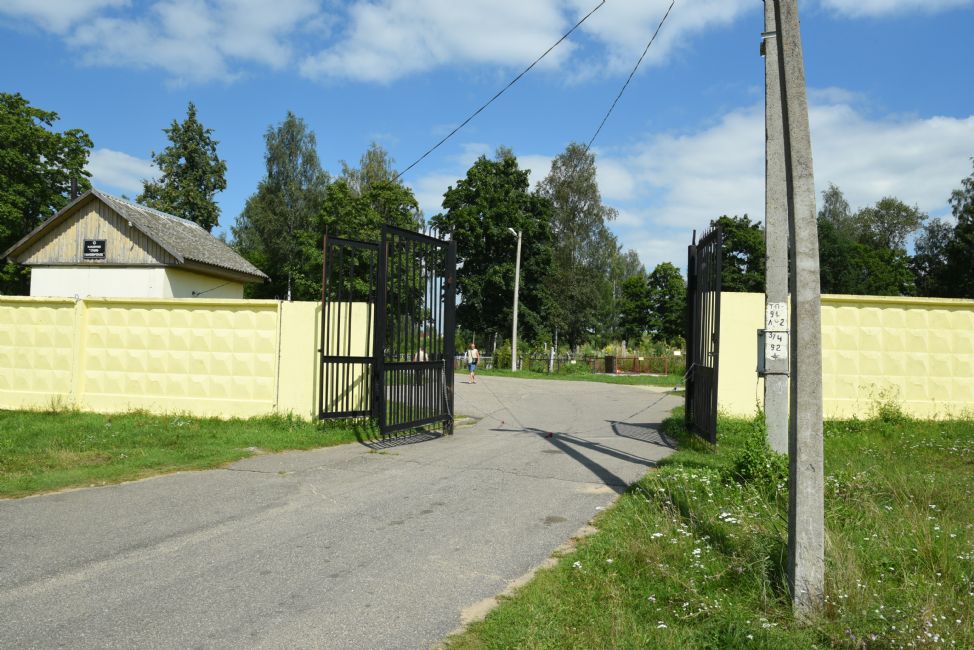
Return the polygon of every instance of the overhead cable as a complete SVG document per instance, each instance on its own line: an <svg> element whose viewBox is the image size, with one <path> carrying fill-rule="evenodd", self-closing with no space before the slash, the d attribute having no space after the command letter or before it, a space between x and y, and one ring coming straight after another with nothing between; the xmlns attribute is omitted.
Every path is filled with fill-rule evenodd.
<svg viewBox="0 0 974 650"><path fill-rule="evenodd" d="M654 33L632 71L605 115L599 126L585 147L586 154L590 148L606 123L623 94L630 83L660 31L675 4L675 0L672 0L666 12L657 27Z"/></svg>
<svg viewBox="0 0 974 650"><path fill-rule="evenodd" d="M599 4L583 17L556 42L503 88L459 125L402 171L396 174L392 181L397 180L419 163L448 140L509 89L532 69L552 51L565 40L592 15L605 4L606 0L602 0Z"/></svg>

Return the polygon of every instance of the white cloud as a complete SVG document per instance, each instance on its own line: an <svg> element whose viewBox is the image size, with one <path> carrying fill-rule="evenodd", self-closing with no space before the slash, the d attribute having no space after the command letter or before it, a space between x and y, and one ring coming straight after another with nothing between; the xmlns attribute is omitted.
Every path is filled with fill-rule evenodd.
<svg viewBox="0 0 974 650"><path fill-rule="evenodd" d="M599 166L615 165L630 172L635 180L635 199L606 199L620 209L620 219L613 225L625 247L635 247L649 270L659 261L671 261L682 268L691 231L705 229L710 220L722 214L750 215L753 220L764 221L764 124L762 104L733 111L711 126L685 134L649 136L638 154L610 159L599 157ZM854 209L870 205L889 194L936 216L948 212L947 196L970 171L970 143L974 141L974 115L966 118L940 117L872 118L847 101L855 95L836 91L811 93L813 100L810 114L818 201L829 182L839 186Z"/></svg>
<svg viewBox="0 0 974 650"><path fill-rule="evenodd" d="M176 82L202 82L214 80L231 80L239 75L235 63L257 63L277 70L287 66L295 57L293 42L298 34L311 30L327 31L328 15L321 11L318 0L276 0L272 3L261 0L157 0L138 13L120 10L130 4L130 0L80 0L74 1L0 0L0 12L30 19L45 29L61 34L87 64L144 68L158 68L170 73Z"/></svg>
<svg viewBox="0 0 974 650"><path fill-rule="evenodd" d="M631 70L669 7L671 0L614 0L605 4L583 27L584 31L604 45L607 53L604 63L595 63L586 74L592 74L602 67L615 71ZM647 56L644 65L662 62L690 36L731 23L744 13L758 11L761 5L753 0L697 0L693 2L677 2ZM580 11L593 5L592 0L570 0L569 4Z"/></svg>
<svg viewBox="0 0 974 650"><path fill-rule="evenodd" d="M349 10L343 37L336 43L302 61L301 72L311 78L344 78L383 83L445 65L481 63L518 67L528 64L558 39L575 22L597 5L594 0L471 0L461 3L450 0L381 0L377 2L356 2ZM574 80L588 79L606 68L615 71L631 69L669 5L668 0L613 0L602 5L572 38L558 46L541 65L555 68L568 59L583 33L603 46L604 52L589 60L575 62L571 75ZM648 63L663 61L687 36L730 23L745 11L756 11L759 6L751 0L700 0L675 6L647 59Z"/></svg>
<svg viewBox="0 0 974 650"><path fill-rule="evenodd" d="M94 187L101 189L109 189L133 197L142 191L142 180L157 177L158 169L148 160L138 158L122 152L104 148L94 150L91 154L87 168L92 176L91 180Z"/></svg>
<svg viewBox="0 0 974 650"><path fill-rule="evenodd" d="M304 60L301 65L302 74L314 78L348 78L362 81L386 82L448 64L484 63L517 66L530 62L560 36L567 21L555 0L468 0L462 3L451 0L382 0L378 2L357 2L348 10L348 26L338 43ZM571 45L552 52L548 65L566 57Z"/></svg>
<svg viewBox="0 0 974 650"><path fill-rule="evenodd" d="M820 0L824 6L838 13L852 17L877 16L917 12L933 13L959 7L969 6L974 3L970 0Z"/></svg>
<svg viewBox="0 0 974 650"><path fill-rule="evenodd" d="M79 21L107 8L117 8L129 5L129 0L0 0L0 13L15 17L28 19L36 23L45 29L57 33L63 33L70 27Z"/></svg>

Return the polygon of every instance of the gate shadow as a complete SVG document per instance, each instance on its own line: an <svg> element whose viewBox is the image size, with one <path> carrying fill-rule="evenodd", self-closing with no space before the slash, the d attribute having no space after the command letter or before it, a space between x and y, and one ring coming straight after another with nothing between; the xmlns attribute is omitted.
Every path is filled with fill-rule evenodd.
<svg viewBox="0 0 974 650"><path fill-rule="evenodd" d="M642 423L634 423L606 420L611 426L614 433L618 436L673 449L677 448L676 441L663 434L660 430L658 424Z"/></svg>
<svg viewBox="0 0 974 650"><path fill-rule="evenodd" d="M361 445L373 450L381 450L425 442L441 438L445 435L442 430L424 430L420 431L412 431L397 435L393 435L385 437L367 437L360 432L356 430L356 438Z"/></svg>

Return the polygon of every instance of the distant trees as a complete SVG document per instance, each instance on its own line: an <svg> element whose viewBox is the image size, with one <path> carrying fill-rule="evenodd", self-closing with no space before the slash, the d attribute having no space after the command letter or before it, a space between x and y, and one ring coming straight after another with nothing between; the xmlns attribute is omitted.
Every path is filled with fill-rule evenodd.
<svg viewBox="0 0 974 650"><path fill-rule="evenodd" d="M326 229L331 235L368 241L376 241L379 237L381 225L386 224L408 229L418 229L423 223L421 211L412 190L397 180L393 160L384 149L374 142L361 158L357 168L342 160L342 174L328 186L322 206L318 214L316 232L323 233ZM320 250L320 236L317 246Z"/></svg>
<svg viewBox="0 0 974 650"><path fill-rule="evenodd" d="M953 297L974 298L974 171L972 174L961 181L961 186L952 193L950 203L956 223L950 240L945 249L945 267L943 282L944 287Z"/></svg>
<svg viewBox="0 0 974 650"><path fill-rule="evenodd" d="M687 325L687 285L679 270L668 261L657 265L648 278L649 328L658 340L671 342L684 337Z"/></svg>
<svg viewBox="0 0 974 650"><path fill-rule="evenodd" d="M766 255L765 250L764 232L760 222L752 222L746 214L741 217L724 215L711 222L711 227L720 226L723 232L722 265L722 290L734 292L764 292Z"/></svg>
<svg viewBox="0 0 974 650"><path fill-rule="evenodd" d="M248 285L248 292L253 297L267 297L315 299L320 297L320 251L320 237L314 227L323 206L329 182L328 174L322 170L317 153L315 136L302 119L289 112L284 121L276 127L268 127L265 135L266 151L265 155L266 175L260 182L255 193L250 196L232 229L235 247L246 258L270 276L271 280L264 285Z"/></svg>
<svg viewBox="0 0 974 650"><path fill-rule="evenodd" d="M219 142L212 138L213 130L203 126L198 119L195 105L189 101L186 119L180 123L174 119L169 128L163 129L171 143L160 153L152 152L151 157L161 174L157 180L143 179L143 192L137 196L137 201L151 207L194 222L209 231L219 223L220 210L215 200L215 194L226 189L226 163L217 156L216 146Z"/></svg>
<svg viewBox="0 0 974 650"><path fill-rule="evenodd" d="M505 339L511 328L516 248L516 237L508 229L522 232L521 285L519 295L519 330L530 341L547 334L551 296L549 292L552 253L551 204L547 199L530 192L528 170L521 169L511 150L501 149L493 159L481 155L464 176L446 190L443 202L444 212L433 217L432 224L443 232L449 232L457 243L459 269L458 276L458 291L461 300L457 311L458 325L464 329L481 335L484 340L496 334Z"/></svg>
<svg viewBox="0 0 974 650"><path fill-rule="evenodd" d="M57 113L33 106L21 94L0 93L0 254L25 236L45 219L53 215L68 202L71 180L76 179L80 192L90 188L89 173L85 170L93 143L87 133L80 129L69 129L59 133L52 127L59 118ZM26 294L29 290L29 269L0 259L0 294Z"/></svg>
<svg viewBox="0 0 974 650"><path fill-rule="evenodd" d="M906 248L907 239L927 218L915 207L910 207L894 197L885 197L875 204L852 213L840 189L831 184L823 194L823 204L818 216L821 289L823 293L866 295L912 295L917 291Z"/></svg>
<svg viewBox="0 0 974 650"><path fill-rule="evenodd" d="M573 346L599 332L600 307L613 300L613 291L609 275L614 258L618 253L616 240L606 224L615 218L616 211L602 203L596 177L595 156L581 144L573 143L554 159L549 174L540 185L538 193L552 205L552 283L557 289L553 294L552 321L560 326L569 344Z"/></svg>

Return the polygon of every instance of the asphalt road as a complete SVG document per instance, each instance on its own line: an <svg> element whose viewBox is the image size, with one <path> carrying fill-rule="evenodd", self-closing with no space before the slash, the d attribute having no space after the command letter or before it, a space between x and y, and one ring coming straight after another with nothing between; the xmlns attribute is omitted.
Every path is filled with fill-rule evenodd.
<svg viewBox="0 0 974 650"><path fill-rule="evenodd" d="M482 419L448 438L370 448L360 445L254 457L220 470L177 474L120 485L0 502L0 648L427 648L460 626L461 610L504 590L511 581L533 569L671 449L655 428L679 400L645 388L588 383L485 378L470 386L461 374L457 388L457 412Z"/></svg>

